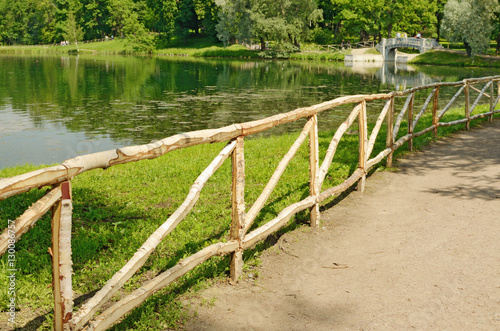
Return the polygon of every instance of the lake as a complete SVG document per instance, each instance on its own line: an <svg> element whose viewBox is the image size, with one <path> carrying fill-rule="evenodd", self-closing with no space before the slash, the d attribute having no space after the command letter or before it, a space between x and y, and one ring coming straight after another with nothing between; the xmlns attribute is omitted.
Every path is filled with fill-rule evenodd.
<svg viewBox="0 0 500 331"><path fill-rule="evenodd" d="M26 163L39 164L53 164L78 155L107 150L128 145L148 143L177 133L217 127L254 120L323 102L344 95L388 92L440 81L457 81L465 78L488 76L500 73L495 69L470 69L429 66L423 67L397 66L368 67L357 64L347 68L343 63L306 61L274 61L198 59L175 57L75 56L22 56L0 55L0 168ZM350 110L340 109L320 114L320 129L336 128ZM274 134L298 130L300 123L278 127L267 134ZM440 98L445 102L446 94L452 95L456 90L440 90ZM373 105L370 113L374 114L381 109L378 105ZM422 95L418 102L422 103L426 96Z"/></svg>

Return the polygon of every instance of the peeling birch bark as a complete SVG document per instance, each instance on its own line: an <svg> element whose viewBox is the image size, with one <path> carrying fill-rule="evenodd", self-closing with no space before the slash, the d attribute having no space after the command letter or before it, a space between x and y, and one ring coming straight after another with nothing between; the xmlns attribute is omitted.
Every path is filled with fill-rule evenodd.
<svg viewBox="0 0 500 331"><path fill-rule="evenodd" d="M410 94L409 94L403 107L401 111L398 116L394 126L393 133L393 140L395 140L399 131L402 120L407 110L411 100L414 94L412 93Z"/></svg>
<svg viewBox="0 0 500 331"><path fill-rule="evenodd" d="M268 182L260 195L254 203L248 212L245 217L245 225L243 229L243 234L245 234L253 223L256 217L263 207L270 195L274 189L289 163L305 140L310 132L313 124L311 121L308 121L299 136L280 162L278 166Z"/></svg>
<svg viewBox="0 0 500 331"><path fill-rule="evenodd" d="M353 110L348 117L339 127L335 133L330 144L328 148L324 159L319 170L317 182L318 188L320 190L332 161L336 151L338 145L343 135L352 124L358 115L362 107L359 103Z"/></svg>
<svg viewBox="0 0 500 331"><path fill-rule="evenodd" d="M313 123L309 133L309 190L310 190L309 195L317 199L319 195L319 190L317 180L317 175L319 171L319 149L318 128L317 115L313 115L315 116L310 117L308 123ZM315 228L319 227L320 218L319 203L315 203L310 209L310 223L311 227Z"/></svg>
<svg viewBox="0 0 500 331"><path fill-rule="evenodd" d="M493 83L490 81L485 85L481 91L478 90L480 93L473 104L469 112L471 114L475 109L481 98L485 93L484 93L487 88ZM470 87L473 88L471 85ZM476 91L477 89L474 88Z"/></svg>
<svg viewBox="0 0 500 331"><path fill-rule="evenodd" d="M15 233L15 237L16 243L21 237L21 236L34 226L39 219L55 204L61 199L61 190L59 186L50 191L30 207L20 216L14 221L15 227L13 230ZM0 255L4 254L8 247L9 229L5 229L3 233L0 236Z"/></svg>
<svg viewBox="0 0 500 331"><path fill-rule="evenodd" d="M72 280L71 239L72 217L71 187L69 182L63 182L61 185L61 193L62 197L60 201L55 204L53 211L52 225L53 279L54 307L54 330L70 330L69 322L72 318L73 302Z"/></svg>
<svg viewBox="0 0 500 331"><path fill-rule="evenodd" d="M244 236L243 241L243 248L246 249L252 246L259 241L265 238L272 233L276 231L287 224L291 217L297 213L313 206L316 202L315 197L309 196L309 197L299 202L293 204L287 207L280 212L278 216L264 225L253 231Z"/></svg>
<svg viewBox="0 0 500 331"><path fill-rule="evenodd" d="M416 125L417 125L420 118L423 114L427 108L435 92L435 90L434 88L427 98L421 110L414 119L412 125L413 129L415 129Z"/></svg>
<svg viewBox="0 0 500 331"><path fill-rule="evenodd" d="M231 192L232 212L232 218L230 230L230 239L239 242L240 246L235 252L231 253L230 272L230 282L235 285L242 273L243 265L243 253L241 245L243 234L243 230L245 223L245 202L244 198L245 184L245 168L244 145L244 138L242 136L237 138L235 148L232 154L232 188Z"/></svg>
<svg viewBox="0 0 500 331"><path fill-rule="evenodd" d="M466 86L461 86L461 87L458 91L448 103L442 110L438 116L440 120L449 109L454 102L456 101L457 97L461 94L465 87Z"/></svg>

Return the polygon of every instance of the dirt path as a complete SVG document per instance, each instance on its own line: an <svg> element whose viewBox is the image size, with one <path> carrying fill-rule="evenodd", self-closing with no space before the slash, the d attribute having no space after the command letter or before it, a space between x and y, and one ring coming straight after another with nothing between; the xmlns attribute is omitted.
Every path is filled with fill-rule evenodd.
<svg viewBox="0 0 500 331"><path fill-rule="evenodd" d="M368 179L365 193L354 192L334 207L322 213L322 227L317 231L305 229L286 234L275 247L264 253L258 272L250 271L238 286L218 285L203 292L193 308L198 313L186 326L187 330L486 330L500 330L500 120L484 128L462 133L437 143L425 150L398 161L399 170L395 172L377 172Z"/></svg>

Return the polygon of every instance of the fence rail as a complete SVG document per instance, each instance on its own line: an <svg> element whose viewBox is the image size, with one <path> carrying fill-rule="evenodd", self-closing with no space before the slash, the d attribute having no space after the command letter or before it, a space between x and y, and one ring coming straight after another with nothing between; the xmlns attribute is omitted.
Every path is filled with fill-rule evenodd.
<svg viewBox="0 0 500 331"><path fill-rule="evenodd" d="M0 180L0 200L37 188L50 186L54 188L24 212L15 222L15 237L18 241L48 210L52 208L52 238L54 309L54 326L55 330L106 329L153 294L206 260L216 255L231 254L230 275L231 281L236 282L242 271L242 252L287 224L291 217L303 210L310 209L310 225L317 228L320 219L319 204L330 197L345 191L355 184L363 192L367 172L386 157L388 166L392 166L393 152L407 142L410 150L413 146L413 139L432 131L436 134L438 127L463 123L468 130L471 121L486 116L492 121L500 96L500 75L449 83L436 83L402 91L382 94L345 96L313 106L299 109L260 120L227 126L219 129L196 131L175 135L150 144L125 147L114 150L80 156L66 161L59 165ZM78 311L73 312L72 270L71 251L72 203L71 179L83 172L130 162L156 158L176 149L197 145L225 141L226 145L212 162L197 178L181 206L150 236L133 256L95 295L82 305ZM232 216L229 241L216 243L203 249L152 279L96 316L97 312L136 272L145 262L158 245L183 219L195 205L206 182L229 157L232 163ZM300 135L283 158L260 195L249 211L245 214L245 156L244 143L245 137L283 124L297 121L302 118L308 119ZM292 158L307 138L309 142L309 196L285 208L272 220L255 230L248 232ZM334 157L341 138L357 120L359 128L359 157L358 168L341 184L321 191L323 182ZM321 165L319 161L318 132L318 114L344 105L354 105L353 109L334 134ZM463 92L465 97L464 118L449 122L440 122L444 115ZM367 103L378 100L386 101L370 134L368 131L367 116ZM438 109L439 90L445 86L459 87L458 91L442 110ZM372 158L374 146L384 121L387 122L386 148ZM414 132L420 119L429 107L432 114L432 125L418 132ZM420 91L431 90L421 110L414 114L415 94ZM0 253L4 254L8 247L10 237L7 228L0 236ZM482 97L487 97L489 101L489 111L472 115ZM395 120L395 102L396 98L406 98L404 105ZM408 120L406 132L396 141L404 117ZM475 101L470 105L470 89L479 93ZM473 85L485 84L481 89Z"/></svg>

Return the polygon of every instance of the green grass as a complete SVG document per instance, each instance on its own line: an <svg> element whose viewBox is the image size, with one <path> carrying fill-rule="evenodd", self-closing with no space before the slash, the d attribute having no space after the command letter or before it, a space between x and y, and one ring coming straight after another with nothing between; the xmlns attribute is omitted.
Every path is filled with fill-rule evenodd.
<svg viewBox="0 0 500 331"><path fill-rule="evenodd" d="M202 37L193 37L185 41L173 39L169 44L158 48L152 53L162 56L168 55L219 58L239 58L243 59L254 58L272 58L277 56L281 56L281 52L273 52L271 51L264 53L258 50L248 50L244 45L232 45L225 48L221 42L214 41L210 38ZM105 42L79 43L79 50L80 54L101 54L105 55L118 54L138 54L128 45L124 39L117 38ZM17 54L77 54L77 49L75 45L63 46L56 45L52 46L0 46L0 53ZM345 52L289 53L287 52L285 57L297 59L313 59L343 61Z"/></svg>
<svg viewBox="0 0 500 331"><path fill-rule="evenodd" d="M429 51L418 56L414 59L409 62L412 63L418 64L439 65L444 65L464 67L500 67L500 58L496 57L488 57L482 56L468 57L464 54L452 52L442 51Z"/></svg>
<svg viewBox="0 0 500 331"><path fill-rule="evenodd" d="M169 217L182 202L195 179L219 152L225 144L219 143L178 150L156 159L115 166L105 170L96 170L84 173L73 180L73 222L72 241L74 269L73 286L76 295L86 298L104 285L107 280L126 263L147 238ZM208 182L193 210L158 247L148 261L113 300L117 300L140 285L144 281L171 267L184 258L215 242L227 240L231 215L231 175L229 159ZM50 216L46 214L16 245L16 259L17 303L20 308L17 318L20 326L27 324L50 330L52 321L51 266L47 249L51 244ZM157 293L136 309L113 329L120 330L143 330L177 328L187 319L187 313L179 298L189 296L210 283L227 277L229 262L227 257L215 257L196 268L178 281ZM298 133L245 140L246 185L245 194L247 209L257 198L284 154L293 143ZM283 208L308 196L308 148L306 142L294 158L256 221L254 228L274 218ZM339 184L357 169L358 153L357 123L341 141L327 176L323 189ZM45 193L45 187L15 196L0 202L0 221L3 228ZM27 165L0 170L0 177L8 177L34 170L41 167ZM244 258L248 266L255 262L261 251L270 245L264 242L245 252ZM308 221L308 211L295 216L283 232L305 225ZM322 160L334 132L319 132L320 156ZM5 255L0 261L0 287L7 288L7 261ZM413 146L420 148L436 138L430 133L416 139ZM385 148L385 128L383 128L377 140L373 156ZM455 110L446 115L446 121L463 117L463 110ZM448 135L464 127L439 128L439 136ZM0 294L0 307L6 309L8 295L3 290ZM431 125L430 116L423 116L417 129ZM6 325L6 314L1 314L0 327ZM395 153L399 155L406 153L404 146ZM82 299L76 299L76 307L82 305ZM324 203L329 206L333 198ZM40 320L33 318L41 314ZM406 134L401 129L400 136Z"/></svg>
<svg viewBox="0 0 500 331"><path fill-rule="evenodd" d="M310 60L320 60L339 61L343 61L347 52L348 51L338 52L329 52L323 51L325 52L305 52L291 53L290 56L291 59Z"/></svg>

